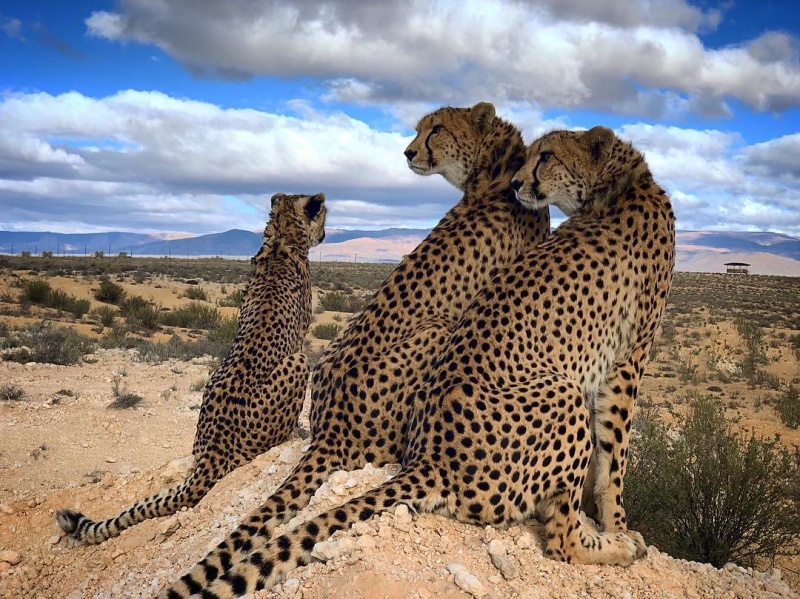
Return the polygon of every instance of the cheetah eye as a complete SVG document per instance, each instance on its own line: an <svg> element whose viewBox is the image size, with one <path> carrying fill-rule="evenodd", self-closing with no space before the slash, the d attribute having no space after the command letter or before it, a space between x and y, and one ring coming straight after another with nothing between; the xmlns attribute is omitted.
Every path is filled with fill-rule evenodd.
<svg viewBox="0 0 800 599"><path fill-rule="evenodd" d="M545 163L554 155L553 152L549 151L544 151L540 153L540 157L539 159L540 163L544 164Z"/></svg>
<svg viewBox="0 0 800 599"><path fill-rule="evenodd" d="M439 124L433 126L431 132L432 136L437 134L443 129L443 125Z"/></svg>

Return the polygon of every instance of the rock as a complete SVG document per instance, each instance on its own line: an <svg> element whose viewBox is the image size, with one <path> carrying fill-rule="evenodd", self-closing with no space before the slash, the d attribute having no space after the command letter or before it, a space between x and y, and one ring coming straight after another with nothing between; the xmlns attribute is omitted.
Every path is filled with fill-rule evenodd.
<svg viewBox="0 0 800 599"><path fill-rule="evenodd" d="M361 536L356 540L356 545L359 549L366 550L372 549L376 546L376 542L374 538L370 536Z"/></svg>
<svg viewBox="0 0 800 599"><path fill-rule="evenodd" d="M325 541L317 543L312 550L312 557L324 561L328 561L349 553L355 548L356 544L352 538L346 537L335 541Z"/></svg>
<svg viewBox="0 0 800 599"><path fill-rule="evenodd" d="M0 551L0 562L6 562L12 565L16 565L21 561L21 557L19 553L9 550Z"/></svg>
<svg viewBox="0 0 800 599"><path fill-rule="evenodd" d="M279 457L279 461L286 464L291 464L296 462L298 458L297 457L295 449L291 446L289 446L283 449Z"/></svg>
<svg viewBox="0 0 800 599"><path fill-rule="evenodd" d="M500 572L505 579L510 580L519 576L519 570L515 564L505 555L490 552L490 557L493 564Z"/></svg>
<svg viewBox="0 0 800 599"><path fill-rule="evenodd" d="M489 542L489 548L488 548L490 555L499 555L504 556L507 552L507 548L505 544L502 540L496 539Z"/></svg>
<svg viewBox="0 0 800 599"><path fill-rule="evenodd" d="M179 483L185 480L194 465L194 458L191 454L171 461L167 465L159 474L160 482L165 486L169 486L176 483Z"/></svg>
<svg viewBox="0 0 800 599"><path fill-rule="evenodd" d="M173 516L163 522L159 526L159 531L164 537L168 537L175 533L180 527L180 523L176 516Z"/></svg>
<svg viewBox="0 0 800 599"><path fill-rule="evenodd" d="M413 517L407 505L405 504L398 504L395 509L394 516L394 526L399 530L406 532L411 531Z"/></svg>
<svg viewBox="0 0 800 599"><path fill-rule="evenodd" d="M527 549L531 547L533 543L532 537L529 533L525 532L517 539L516 544L518 548L523 549Z"/></svg>
<svg viewBox="0 0 800 599"><path fill-rule="evenodd" d="M287 578L283 583L283 591L285 595L288 599L295 597L299 589L300 581L296 578Z"/></svg>
<svg viewBox="0 0 800 599"><path fill-rule="evenodd" d="M117 459L113 457L108 457L104 460L108 463L116 463Z"/></svg>
<svg viewBox="0 0 800 599"><path fill-rule="evenodd" d="M484 597L488 595L488 592L477 577L471 573L462 564L455 563L447 565L447 570L454 575L454 581L457 586L474 597Z"/></svg>
<svg viewBox="0 0 800 599"><path fill-rule="evenodd" d="M61 541L61 536L59 535L52 535L54 536L50 536L47 540L47 544L52 546L57 544Z"/></svg>
<svg viewBox="0 0 800 599"><path fill-rule="evenodd" d="M0 513L7 515L12 515L15 513L13 509L9 506L3 503L0 503Z"/></svg>
<svg viewBox="0 0 800 599"><path fill-rule="evenodd" d="M394 512L395 522L403 522L412 523L412 516L408 507L406 504L401 503L396 506Z"/></svg>
<svg viewBox="0 0 800 599"><path fill-rule="evenodd" d="M352 531L359 536L367 535L371 535L375 532L371 525L367 522L362 521L358 521L351 526Z"/></svg>

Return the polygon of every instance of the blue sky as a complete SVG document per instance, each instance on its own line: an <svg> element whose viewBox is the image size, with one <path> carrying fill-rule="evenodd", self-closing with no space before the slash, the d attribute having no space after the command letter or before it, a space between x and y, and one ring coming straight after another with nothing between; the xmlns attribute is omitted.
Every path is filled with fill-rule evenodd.
<svg viewBox="0 0 800 599"><path fill-rule="evenodd" d="M673 197L680 229L769 230L800 236L800 8L786 1L562 0L410 0L309 2L217 0L3 1L0 12L0 229L81 232L112 230L193 233L262 228L272 192L327 192L330 228L430 227L460 195L440 179L418 177L407 170L402 154L418 118L438 105L469 105L482 100L494 101L500 115L519 125L528 142L549 129L609 126L644 150L656 177Z"/></svg>

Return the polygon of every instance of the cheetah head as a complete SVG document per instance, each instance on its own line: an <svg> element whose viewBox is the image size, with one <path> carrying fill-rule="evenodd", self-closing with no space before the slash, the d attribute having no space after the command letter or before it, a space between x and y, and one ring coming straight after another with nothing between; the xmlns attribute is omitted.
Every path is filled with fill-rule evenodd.
<svg viewBox="0 0 800 599"><path fill-rule="evenodd" d="M306 249L317 245L323 241L325 236L325 223L327 211L325 204L325 193L319 193L312 196L306 195L289 195L281 193L275 193L271 199L271 206L270 217L264 232L262 246L253 259L253 263L257 263L259 258L279 248L296 245Z"/></svg>
<svg viewBox="0 0 800 599"><path fill-rule="evenodd" d="M416 127L417 135L404 152L410 169L418 174L426 176L440 173L446 180L459 189L464 190L467 178L473 167L481 139L489 130L495 115L495 108L491 103L481 102L470 108L441 108L423 117Z"/></svg>
<svg viewBox="0 0 800 599"><path fill-rule="evenodd" d="M544 135L529 146L525 164L515 175L512 184L518 200L529 209L540 209L552 203L568 216L580 209L590 200L595 201L595 191L601 178L608 174L607 166L617 139L610 129L598 126L588 131L554 131Z"/></svg>

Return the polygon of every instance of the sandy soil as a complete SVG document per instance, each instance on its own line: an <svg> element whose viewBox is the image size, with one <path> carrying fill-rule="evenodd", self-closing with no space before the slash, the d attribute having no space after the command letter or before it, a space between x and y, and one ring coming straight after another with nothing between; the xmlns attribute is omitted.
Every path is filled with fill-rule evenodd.
<svg viewBox="0 0 800 599"><path fill-rule="evenodd" d="M0 362L0 383L22 386L27 395L23 401L0 401L0 597L70 598L149 597L187 570L276 488L298 460L306 442L296 437L225 478L199 505L169 518L145 522L100 546L77 546L60 534L53 511L70 506L97 518L110 516L157 489L181 479L191 447L201 390L212 366L207 359L149 364L139 361L135 351L100 350L79 365L70 367ZM536 543L536 531L518 526L503 531L460 524L436 515L413 517L402 508L353 527L318 547L320 561L298 570L284 584L254 597L277 599L407 599L612 597L617 598L660 597L798 597L776 572L762 574L731 565L724 569L672 559L652 546L649 556L628 569L591 566L569 566L544 559ZM730 412L743 416L743 425L764 434L780 433L787 446L800 445L800 433L782 426L772 409L755 401L767 392L750 390L740 381L719 382L714 378L740 351L731 323L722 322L691 325L699 340L684 346L689 330L679 330L677 352L664 342L657 352L643 384L642 402L673 401L677 410L687 389L705 392L713 385ZM395 469L368 467L352 473L337 472L289 527L385 481ZM187 302L181 295L185 286L162 281L159 287L126 284L134 294L150 297L166 306ZM130 410L108 410L115 376L131 391L144 397L142 404ZM789 381L800 374L798 363L776 344L767 369ZM696 361L700 371L696 382L679 381L675 358ZM52 285L89 299L91 283L55 278ZM318 314L316 322L331 322L333 313ZM213 297L221 297L220 287L207 286Z"/></svg>
<svg viewBox="0 0 800 599"><path fill-rule="evenodd" d="M25 401L0 404L0 548L18 555L0 567L0 597L148 597L199 559L280 483L298 460L305 442L295 438L226 477L202 503L173 517L143 523L100 546L77 546L60 535L52 513L60 507L74 507L97 517L113 515L133 501L181 477L181 464L168 463L189 454L200 395L188 388L208 373L208 364L171 362L154 366L137 361L132 352L106 349L95 354L96 363L70 367L0 363L0 379L28 388L30 394ZM337 537L327 547L331 559L298 570L292 579L259 597L320 599L330 597L377 599L469 597L447 568L459 563L479 581L471 596L510 597L797 597L775 577L739 570L719 571L705 565L677 561L652 549L648 558L629 569L566 566L544 559L536 545L534 531L516 527L503 531L466 526L438 516L424 515L413 521L407 513L386 514ZM294 524L386 480L394 470L369 468L334 475ZM111 376L122 372L129 387L145 396L146 402L132 410L108 410ZM490 546L505 556L507 580L491 560ZM77 398L54 395L59 389L77 390Z"/></svg>

